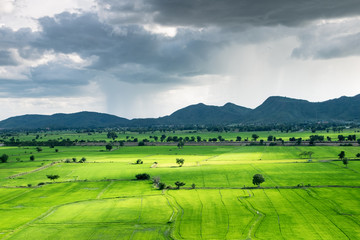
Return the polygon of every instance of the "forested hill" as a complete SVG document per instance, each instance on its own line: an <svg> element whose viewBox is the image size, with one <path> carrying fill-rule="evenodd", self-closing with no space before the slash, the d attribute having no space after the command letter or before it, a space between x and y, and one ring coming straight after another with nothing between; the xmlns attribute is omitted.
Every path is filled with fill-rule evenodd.
<svg viewBox="0 0 360 240"><path fill-rule="evenodd" d="M0 128L11 129L19 128L22 129L47 129L45 128L54 129L61 129L84 128L93 128L114 127L127 125L129 121L128 119L122 118L112 115L102 113L90 112L78 112L80 113L65 114L43 115L27 115L12 117L7 119L0 122Z"/></svg>
<svg viewBox="0 0 360 240"><path fill-rule="evenodd" d="M144 127L158 125L188 125L193 124L204 125L245 124L251 124L256 123L260 124L277 123L299 123L325 121L330 122L360 122L360 94L353 97L343 97L322 102L309 102L309 101L276 96L270 97L262 104L255 109L251 109L228 103L223 106L211 106L200 103L201 104L192 105L176 111L170 115L158 118L131 119L131 120L108 114L92 112L83 112L68 114L40 115L27 115L12 117L0 122L0 129L63 129L86 128L127 127Z"/></svg>
<svg viewBox="0 0 360 240"><path fill-rule="evenodd" d="M336 122L347 121L360 122L360 94L353 97L342 97L322 102L310 102L305 100L301 100L283 97L270 97L262 104L253 110L250 114L246 116L245 123L283 123L316 122L321 121Z"/></svg>

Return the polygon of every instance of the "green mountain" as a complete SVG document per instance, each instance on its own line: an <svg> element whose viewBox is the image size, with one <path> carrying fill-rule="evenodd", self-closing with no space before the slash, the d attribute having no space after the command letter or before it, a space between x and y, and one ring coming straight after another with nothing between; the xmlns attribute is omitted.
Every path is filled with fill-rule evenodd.
<svg viewBox="0 0 360 240"><path fill-rule="evenodd" d="M60 129L83 128L97 128L108 127L125 126L130 123L128 119L122 118L112 115L100 113L92 112L77 112L79 113L65 114L43 115L27 115L12 117L7 119L0 122L0 128L5 129L39 129L37 128L46 129L46 128L53 129Z"/></svg>
<svg viewBox="0 0 360 240"><path fill-rule="evenodd" d="M210 124L228 124L236 122L240 122L244 120L244 117L252 111L251 109L243 107L230 103L228 103L221 107L217 106L211 106L201 103L189 106L179 110L168 116L159 119L160 124L172 124L170 125L178 124L176 125L203 124L207 125Z"/></svg>
<svg viewBox="0 0 360 240"><path fill-rule="evenodd" d="M309 101L276 96L270 97L262 104L255 109L251 109L228 103L223 106L211 106L200 103L186 107L176 111L170 115L158 118L154 118L134 119L130 120L112 115L93 112L82 112L70 114L38 115L27 115L12 117L0 122L0 129L63 129L86 128L127 127L143 127L163 125L196 125L251 124L256 123L260 124L279 123L300 123L326 121L329 122L360 122L360 94L353 97L342 97L322 102L309 102Z"/></svg>
<svg viewBox="0 0 360 240"><path fill-rule="evenodd" d="M283 97L270 97L262 104L256 108L248 115L246 117L245 123L255 122L256 123L297 123L325 121L331 122L350 121L360 122L360 95L352 97L342 97L322 102L311 102L304 100L295 99Z"/></svg>

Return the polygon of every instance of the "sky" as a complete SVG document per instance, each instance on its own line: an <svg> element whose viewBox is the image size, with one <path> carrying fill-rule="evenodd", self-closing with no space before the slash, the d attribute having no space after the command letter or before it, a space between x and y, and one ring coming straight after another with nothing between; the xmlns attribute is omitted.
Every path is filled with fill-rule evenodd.
<svg viewBox="0 0 360 240"><path fill-rule="evenodd" d="M189 105L200 103L221 106L228 102L251 108L257 107L270 96L283 96L316 102L346 96L353 96L360 93L360 2L356 0L255 0L51 0L0 0L0 120L13 116L28 114L47 114L92 111L107 113L131 119L164 116Z"/></svg>

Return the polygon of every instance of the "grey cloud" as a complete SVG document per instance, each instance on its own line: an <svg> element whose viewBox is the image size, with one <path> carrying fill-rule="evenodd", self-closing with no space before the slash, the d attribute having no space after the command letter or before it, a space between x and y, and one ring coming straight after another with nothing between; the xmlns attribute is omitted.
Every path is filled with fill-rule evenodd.
<svg viewBox="0 0 360 240"><path fill-rule="evenodd" d="M32 67L27 80L22 80L0 79L0 95L6 93L7 97L33 97L60 96L73 97L81 94L81 87L86 86L93 77L94 77L91 71L71 68L57 64L48 64L33 68Z"/></svg>
<svg viewBox="0 0 360 240"><path fill-rule="evenodd" d="M360 3L356 0L315 0L290 1L288 0L226 0L174 0L170 1L166 0L137 0L133 4L129 3L126 5L131 7L140 6L138 10L139 13L138 20L140 22L145 20L140 16L148 16L145 14L151 12L155 14L152 20L163 25L174 26L188 26L199 27L218 26L224 28L236 28L250 26L273 26L277 25L294 26L302 25L317 19L345 17L358 15L360 11ZM111 6L107 8L108 14L112 14L112 23L116 17L116 13L123 17L124 6L123 1L109 0L98 1L100 5Z"/></svg>
<svg viewBox="0 0 360 240"><path fill-rule="evenodd" d="M209 56L208 54L211 49L221 46L221 42L212 40L211 36L205 36L200 37L203 33L195 33L190 30L183 30L174 38L169 38L159 35L152 34L146 31L140 26L131 25L129 26L122 26L122 34L115 33L109 25L100 22L96 14L78 14L62 13L52 18L48 17L40 19L39 22L42 28L42 33L38 40L34 42L33 46L40 49L52 50L63 53L71 53L75 52L79 54L83 57L98 56L98 61L88 68L107 71L125 64L137 64L142 65L146 68L153 68L157 71L161 71L171 73L176 73L182 75L197 74L204 71L202 61ZM149 81L157 82L159 80L149 78ZM205 40L205 37L209 37L209 40Z"/></svg>
<svg viewBox="0 0 360 240"><path fill-rule="evenodd" d="M31 29L27 28L23 28L18 30L19 31L15 31L9 28L4 27L0 27L0 48L19 48L24 47L29 45L31 41L32 41L37 38L37 33L32 32Z"/></svg>
<svg viewBox="0 0 360 240"><path fill-rule="evenodd" d="M43 84L56 87L56 85L62 85L79 86L87 84L89 80L93 77L93 74L88 70L73 68L58 64L54 63L50 63L52 64L41 65L37 67L31 69L31 78L34 83L39 84Z"/></svg>
<svg viewBox="0 0 360 240"><path fill-rule="evenodd" d="M0 30L0 49L16 49L21 57L25 59L37 59L41 57L43 53L42 50L31 47L32 44L38 40L39 34L38 32L33 32L28 28L23 28L16 31L6 27L2 27ZM20 64L13 59L12 60L10 65L15 65ZM3 50L7 52L9 50Z"/></svg>
<svg viewBox="0 0 360 240"><path fill-rule="evenodd" d="M350 56L356 56L360 55L360 44L359 46L360 38L360 32L358 33L352 34L340 37L336 37L332 38L327 36L318 36L316 37L311 35L307 38L303 39L301 46L293 50L292 56L296 58L301 58L305 59L309 58L320 59L325 59L338 58Z"/></svg>
<svg viewBox="0 0 360 240"><path fill-rule="evenodd" d="M154 13L151 8L147 1L139 0L124 0L120 1L104 0L97 0L99 12L98 14L101 20L111 24L130 25L135 25L147 23L151 22L153 17Z"/></svg>
<svg viewBox="0 0 360 240"><path fill-rule="evenodd" d="M15 60L11 52L9 51L0 50L0 66L12 66L17 65L17 63L16 58Z"/></svg>

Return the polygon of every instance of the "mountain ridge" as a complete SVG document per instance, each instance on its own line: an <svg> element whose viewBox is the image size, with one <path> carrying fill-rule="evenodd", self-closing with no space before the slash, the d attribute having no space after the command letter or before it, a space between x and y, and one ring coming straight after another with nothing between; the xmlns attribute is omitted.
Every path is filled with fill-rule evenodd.
<svg viewBox="0 0 360 240"><path fill-rule="evenodd" d="M159 125L216 125L239 124L300 123L324 121L331 122L347 121L360 122L360 94L351 97L345 96L320 102L311 102L306 100L277 96L270 96L260 105L253 109L240 106L229 102L221 106L207 105L203 103L194 104L180 109L169 115L157 118L139 118L129 119L116 116L111 114L85 111L67 114L63 113L56 113L51 115L29 114L11 117L4 120L0 121L0 129L60 129L83 128L132 127L145 127Z"/></svg>

